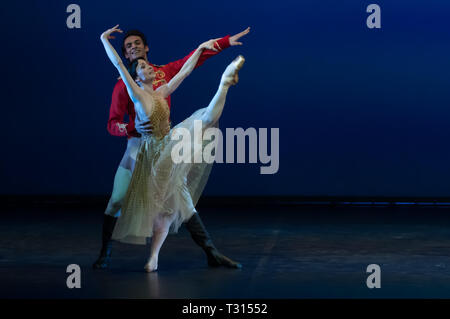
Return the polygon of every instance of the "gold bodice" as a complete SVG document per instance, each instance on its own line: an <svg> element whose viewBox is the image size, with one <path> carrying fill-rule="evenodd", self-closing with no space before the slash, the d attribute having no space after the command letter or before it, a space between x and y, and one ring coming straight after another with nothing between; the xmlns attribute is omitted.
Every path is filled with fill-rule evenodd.
<svg viewBox="0 0 450 319"><path fill-rule="evenodd" d="M152 135L156 138L160 139L169 133L170 129L170 121L169 123L170 111L168 105L165 99L160 96L156 94L152 96L154 104L153 103L153 108L152 112L150 116L150 122L153 128Z"/></svg>

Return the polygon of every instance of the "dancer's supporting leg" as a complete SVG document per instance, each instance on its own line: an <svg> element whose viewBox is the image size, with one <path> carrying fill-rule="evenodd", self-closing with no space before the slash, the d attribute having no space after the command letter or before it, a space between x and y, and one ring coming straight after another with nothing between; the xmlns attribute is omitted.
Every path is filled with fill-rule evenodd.
<svg viewBox="0 0 450 319"><path fill-rule="evenodd" d="M239 263L234 261L220 253L214 245L212 240L203 223L198 213L194 213L186 225L193 239L205 252L207 256L208 265L213 267L222 265L231 268L240 268L243 266ZM221 116L225 102L228 90L231 85L235 85L238 81L237 73L242 66L245 60L242 56L238 56L226 69L223 74L221 80L218 90L207 108L202 120L204 123L209 124L215 123Z"/></svg>
<svg viewBox="0 0 450 319"><path fill-rule="evenodd" d="M158 267L158 259L160 250L168 234L169 228L175 217L175 213L170 215L162 215L155 219L153 227L153 234L152 238L151 247L150 257L147 263L144 267L145 271L149 272L156 271Z"/></svg>
<svg viewBox="0 0 450 319"><path fill-rule="evenodd" d="M116 223L119 216L121 207L130 183L135 160L135 156L139 143L139 138L131 138L128 142L127 149L115 174L114 183L112 194L104 214L104 218L102 230L102 245L98 259L94 262L93 267L95 269L104 269L108 267L111 259L112 243L111 237Z"/></svg>

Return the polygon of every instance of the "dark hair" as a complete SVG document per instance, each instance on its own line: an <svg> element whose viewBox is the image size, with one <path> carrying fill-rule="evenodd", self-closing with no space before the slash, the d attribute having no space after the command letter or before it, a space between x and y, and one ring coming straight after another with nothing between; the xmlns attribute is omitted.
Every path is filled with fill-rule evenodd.
<svg viewBox="0 0 450 319"><path fill-rule="evenodd" d="M146 63L146 61L143 57L139 57L131 62L128 68L128 71L130 75L133 79L134 80L136 80L137 74L136 67L137 69L138 61L140 60L144 60Z"/></svg>
<svg viewBox="0 0 450 319"><path fill-rule="evenodd" d="M148 46L146 38L144 34L138 30L128 30L124 36L122 46L122 54L125 56L126 51L125 46L125 41L128 37L133 36L137 36L141 38L143 42L144 46Z"/></svg>

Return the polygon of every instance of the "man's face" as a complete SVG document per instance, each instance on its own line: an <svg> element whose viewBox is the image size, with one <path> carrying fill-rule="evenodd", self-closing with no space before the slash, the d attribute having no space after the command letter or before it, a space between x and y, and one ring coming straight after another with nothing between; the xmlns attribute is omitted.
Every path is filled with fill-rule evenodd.
<svg viewBox="0 0 450 319"><path fill-rule="evenodd" d="M149 50L148 46L144 46L144 44L142 40L139 36L130 36L125 39L124 43L125 51L125 57L130 61L132 61L140 57L145 58L143 59L147 60L147 54Z"/></svg>

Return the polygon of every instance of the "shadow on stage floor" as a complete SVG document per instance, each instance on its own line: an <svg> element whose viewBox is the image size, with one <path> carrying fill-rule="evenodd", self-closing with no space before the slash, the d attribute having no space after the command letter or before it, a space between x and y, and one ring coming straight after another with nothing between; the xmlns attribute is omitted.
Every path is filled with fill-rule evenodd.
<svg viewBox="0 0 450 319"><path fill-rule="evenodd" d="M404 207L383 208L365 207L295 207L271 206L255 208L218 207L210 204L198 210L216 245L222 252L243 264L243 269L208 268L203 251L193 242L184 226L177 235L170 235L161 251L158 272L149 274L143 271L149 247L114 243L112 264L109 270L95 271L90 267L99 252L103 209L96 207L87 208L23 207L17 204L2 211L0 229L0 298L450 298L450 214L448 208ZM78 264L81 268L81 288L68 289L66 285L68 264ZM365 271L369 264L378 264L381 268L381 288L369 289L365 282L370 274Z"/></svg>

